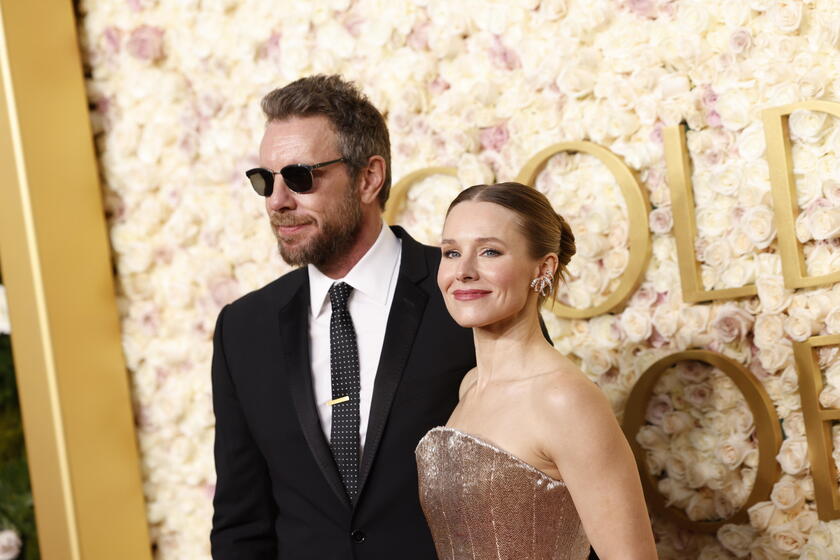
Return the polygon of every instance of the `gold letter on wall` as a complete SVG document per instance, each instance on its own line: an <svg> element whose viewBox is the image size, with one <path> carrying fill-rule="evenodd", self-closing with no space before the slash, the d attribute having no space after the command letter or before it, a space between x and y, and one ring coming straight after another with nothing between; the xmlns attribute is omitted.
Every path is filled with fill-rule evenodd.
<svg viewBox="0 0 840 560"><path fill-rule="evenodd" d="M768 498L781 469L775 458L781 445L782 437L779 420L771 399L757 378L741 364L726 356L706 350L689 350L663 357L648 368L635 384L627 400L622 428L635 456L648 503L654 511L690 530L713 533L725 523L747 523L747 510L753 504ZM729 519L720 521L691 521L684 511L667 504L647 466L646 453L636 440L637 433L644 424L648 401L659 378L670 368L679 362L688 360L701 361L719 369L731 379L743 395L753 415L759 451L759 463L753 488L744 505Z"/></svg>
<svg viewBox="0 0 840 560"><path fill-rule="evenodd" d="M0 8L0 248L8 292L14 356L41 553L44 559L93 560L147 560L151 558L127 373L123 361L107 234L71 2L3 2Z"/></svg>
<svg viewBox="0 0 840 560"><path fill-rule="evenodd" d="M626 203L629 223L629 234L630 254L629 261L618 286L601 304L585 309L577 309L558 302L549 307L560 317L578 319L588 318L615 311L619 311L641 283L650 257L651 247L648 225L648 217L650 209L646 194L632 170L617 156L606 148L587 141L574 141L555 144L541 151L528 161L520 172L516 180L521 183L533 186L539 173L544 169L549 159L558 153L567 152L577 152L589 154L599 159L609 170L615 178Z"/></svg>
<svg viewBox="0 0 840 560"><path fill-rule="evenodd" d="M840 409L823 409L818 398L824 387L822 375L815 354L818 347L840 344L840 335L830 335L813 337L802 343L794 342L793 346L799 377L799 389L808 445L809 460L814 481L815 498L819 518L824 521L840 518L840 496L837 489L837 470L832 453L832 422L840 420Z"/></svg>
<svg viewBox="0 0 840 560"><path fill-rule="evenodd" d="M683 300L690 303L722 299L729 299L757 295L755 285L748 285L739 287L713 290L704 289L700 273L700 264L696 259L694 245L697 234L694 199L692 187L690 158L686 144L685 124L664 129L664 145L666 160L668 185L670 190L673 215L675 226L673 230L676 242Z"/></svg>
<svg viewBox="0 0 840 560"><path fill-rule="evenodd" d="M813 100L764 110L762 114L764 125L778 239L778 245L782 260L782 266L785 286L792 289L819 286L834 283L840 281L840 270L821 276L808 276L802 246L797 239L795 231L795 224L799 211L797 199L788 121L790 114L797 110L820 111L840 118L840 104L833 102Z"/></svg>

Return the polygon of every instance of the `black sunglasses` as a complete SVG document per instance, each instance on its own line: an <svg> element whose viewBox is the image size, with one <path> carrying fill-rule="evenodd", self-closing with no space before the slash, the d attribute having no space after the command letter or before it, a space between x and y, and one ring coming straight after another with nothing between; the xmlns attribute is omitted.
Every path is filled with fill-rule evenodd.
<svg viewBox="0 0 840 560"><path fill-rule="evenodd" d="M285 166L279 171L275 171L265 168L254 168L245 172L255 191L261 196L268 197L273 194L274 176L279 173L290 190L299 193L309 192L313 186L313 179L312 170L345 161L345 157L333 160L312 165L302 164L293 164Z"/></svg>

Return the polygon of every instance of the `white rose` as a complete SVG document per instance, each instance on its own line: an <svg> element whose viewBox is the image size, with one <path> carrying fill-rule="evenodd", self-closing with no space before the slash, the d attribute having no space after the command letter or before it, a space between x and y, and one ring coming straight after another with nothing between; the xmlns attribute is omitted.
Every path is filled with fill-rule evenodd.
<svg viewBox="0 0 840 560"><path fill-rule="evenodd" d="M742 439L732 437L720 443L715 450L716 457L729 469L733 470L741 465L746 457L751 448L750 444L746 441Z"/></svg>
<svg viewBox="0 0 840 560"><path fill-rule="evenodd" d="M758 357L762 366L766 369L768 373L772 373L786 366L787 364L792 362L793 356L793 350L790 341L786 339L782 339L775 344L769 347L759 349Z"/></svg>
<svg viewBox="0 0 840 560"><path fill-rule="evenodd" d="M799 484L792 478L787 476L775 483L770 497L771 501L778 509L783 511L798 510L804 503L805 497Z"/></svg>
<svg viewBox="0 0 840 560"><path fill-rule="evenodd" d="M739 154L745 159L749 161L757 160L762 157L766 149L766 140L761 122L754 122L749 125L738 135L737 146Z"/></svg>
<svg viewBox="0 0 840 560"><path fill-rule="evenodd" d="M792 33L799 29L802 19L802 6L800 2L796 0L784 1L778 4L772 9L770 13L773 23L777 26L779 30L785 33Z"/></svg>
<svg viewBox="0 0 840 560"><path fill-rule="evenodd" d="M661 305L655 308L652 318L652 324L663 337L670 338L677 330L679 314L677 310ZM838 327L840 327L840 308L837 313L838 319Z"/></svg>
<svg viewBox="0 0 840 560"><path fill-rule="evenodd" d="M816 325L812 317L807 312L794 310L789 313L785 320L784 329L790 338L798 342L803 342L809 338L813 333Z"/></svg>
<svg viewBox="0 0 840 560"><path fill-rule="evenodd" d="M628 341L633 342L640 342L650 337L652 330L652 326L649 313L645 310L633 307L629 307L622 313L619 321Z"/></svg>
<svg viewBox="0 0 840 560"><path fill-rule="evenodd" d="M717 534L717 538L725 548L740 558L746 557L749 552L749 548L755 537L756 531L750 525L743 525L725 524L718 529Z"/></svg>
<svg viewBox="0 0 840 560"><path fill-rule="evenodd" d="M636 435L636 440L645 450L663 450L667 449L669 438L660 427L651 425L646 425L641 427Z"/></svg>
<svg viewBox="0 0 840 560"><path fill-rule="evenodd" d="M733 90L720 96L715 107L721 118L721 122L726 129L734 131L741 130L753 121L752 112L751 112L753 104L748 95L737 90Z"/></svg>
<svg viewBox="0 0 840 560"><path fill-rule="evenodd" d="M814 240L824 240L836 238L840 232L840 207L818 207L807 217L807 226Z"/></svg>
<svg viewBox="0 0 840 560"><path fill-rule="evenodd" d="M769 531L773 545L777 550L785 554L794 555L800 552L806 541L806 537L794 523L783 523L785 524L770 526Z"/></svg>
<svg viewBox="0 0 840 560"><path fill-rule="evenodd" d="M827 313L825 320L826 331L830 334L840 334L840 306L836 306Z"/></svg>
<svg viewBox="0 0 840 560"><path fill-rule="evenodd" d="M479 159L477 155L469 153L463 153L459 159L457 166L459 183L463 186L481 184L489 184L493 182L494 176L492 169L486 163Z"/></svg>
<svg viewBox="0 0 840 560"><path fill-rule="evenodd" d="M711 239L703 248L699 255L699 259L714 268L721 268L729 262L732 256L729 243L724 239Z"/></svg>
<svg viewBox="0 0 840 560"><path fill-rule="evenodd" d="M833 555L826 548L810 542L810 535L809 538L809 542L802 547L799 560L833 560Z"/></svg>
<svg viewBox="0 0 840 560"><path fill-rule="evenodd" d="M777 509L773 503L769 501L765 501L756 503L748 509L748 513L751 526L760 531L766 530L774 518L777 517Z"/></svg>
<svg viewBox="0 0 840 560"><path fill-rule="evenodd" d="M686 431L694 426L694 420L692 416L682 411L674 411L664 414L662 421L662 428L665 433L673 435Z"/></svg>
<svg viewBox="0 0 840 560"><path fill-rule="evenodd" d="M809 464L807 452L807 440L803 438L789 438L784 440L776 457L784 472L791 475L800 475L808 468Z"/></svg>
<svg viewBox="0 0 840 560"><path fill-rule="evenodd" d="M757 278L755 283L758 295L761 302L762 311L769 313L780 313L786 309L790 304L792 300L792 291L786 289L784 285L784 281L781 275L760 274Z"/></svg>
<svg viewBox="0 0 840 560"><path fill-rule="evenodd" d="M735 287L739 287L753 282L755 274L755 262L749 257L741 257L733 260L725 267L720 277L721 283L723 288Z"/></svg>
<svg viewBox="0 0 840 560"><path fill-rule="evenodd" d="M13 560L19 557L22 545L21 539L16 531L9 529L0 530L0 560Z"/></svg>
<svg viewBox="0 0 840 560"><path fill-rule="evenodd" d="M626 268L629 261L629 251L624 247L610 250L603 256L602 261L607 276L611 279L620 277Z"/></svg>
<svg viewBox="0 0 840 560"><path fill-rule="evenodd" d="M784 335L784 321L782 315L778 314L762 314L756 318L753 330L755 344L760 348L769 348L776 344Z"/></svg>
<svg viewBox="0 0 840 560"><path fill-rule="evenodd" d="M801 140L805 142L814 143L820 139L825 130L827 117L826 113L819 111L812 111L800 109L793 112L789 118L789 124L791 136L795 139Z"/></svg>
<svg viewBox="0 0 840 560"><path fill-rule="evenodd" d="M614 364L614 361L609 351L605 351L596 349L592 349L584 354L581 366L584 372L597 376L604 374L612 368Z"/></svg>
<svg viewBox="0 0 840 560"><path fill-rule="evenodd" d="M744 213L739 223L740 230L752 241L756 248L761 249L768 247L775 237L776 233L774 221L774 212L768 207L763 205L759 205L747 209Z"/></svg>
<svg viewBox="0 0 840 560"><path fill-rule="evenodd" d="M701 490L692 496L685 509L687 516L693 521L698 521L707 520L713 518L715 511L713 495L707 490Z"/></svg>
<svg viewBox="0 0 840 560"><path fill-rule="evenodd" d="M616 348L620 343L622 339L622 332L614 315L606 314L594 318L589 321L589 336L593 344L598 348L611 349Z"/></svg>
<svg viewBox="0 0 840 560"><path fill-rule="evenodd" d="M698 231L702 236L711 238L718 237L723 235L732 228L731 216L729 210L711 206L704 206L699 209L697 213L697 225Z"/></svg>

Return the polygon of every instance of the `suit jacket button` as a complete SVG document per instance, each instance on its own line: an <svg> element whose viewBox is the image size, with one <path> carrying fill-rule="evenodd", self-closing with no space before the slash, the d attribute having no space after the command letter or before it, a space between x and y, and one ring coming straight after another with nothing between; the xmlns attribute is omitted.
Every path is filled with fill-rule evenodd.
<svg viewBox="0 0 840 560"><path fill-rule="evenodd" d="M354 530L351 534L351 538L352 538L354 542L359 543L365 541L366 537L365 533L359 530Z"/></svg>

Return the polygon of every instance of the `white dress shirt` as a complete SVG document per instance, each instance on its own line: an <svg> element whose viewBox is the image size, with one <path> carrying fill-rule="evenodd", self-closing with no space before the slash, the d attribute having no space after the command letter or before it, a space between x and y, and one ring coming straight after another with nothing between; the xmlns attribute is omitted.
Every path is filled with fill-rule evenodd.
<svg viewBox="0 0 840 560"><path fill-rule="evenodd" d="M322 273L313 265L308 265L311 301L309 328L311 365L316 403L322 427L329 442L331 430L332 407L326 404L332 398L330 362L330 331L331 307L328 291L333 283L345 282L354 288L347 303L357 337L360 373L360 444L364 447L375 377L379 362L385 334L387 321L397 282L401 252L401 242L387 225L383 224L377 240L344 278L333 280Z"/></svg>

